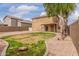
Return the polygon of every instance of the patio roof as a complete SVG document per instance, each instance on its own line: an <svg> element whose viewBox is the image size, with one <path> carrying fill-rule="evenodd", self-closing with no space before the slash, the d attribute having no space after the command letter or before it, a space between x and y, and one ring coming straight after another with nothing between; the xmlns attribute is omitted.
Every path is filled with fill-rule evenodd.
<svg viewBox="0 0 79 59"><path fill-rule="evenodd" d="M49 17L47 16L40 16L32 18L32 20L42 18Z"/></svg>
<svg viewBox="0 0 79 59"><path fill-rule="evenodd" d="M31 21L27 20L23 20L19 22L26 23L33 23Z"/></svg>

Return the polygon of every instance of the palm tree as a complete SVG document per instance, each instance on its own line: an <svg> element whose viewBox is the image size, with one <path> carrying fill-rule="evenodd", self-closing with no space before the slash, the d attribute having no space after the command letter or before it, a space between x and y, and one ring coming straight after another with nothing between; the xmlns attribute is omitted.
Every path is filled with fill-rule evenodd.
<svg viewBox="0 0 79 59"><path fill-rule="evenodd" d="M72 3L44 3L43 6L44 4L45 11L46 11L48 16L50 17L53 16L57 16L57 17L59 20L59 24L61 36L61 37L63 40L65 36L66 38L65 33L66 35L66 30L68 26L67 25L68 20L67 19L68 17L75 8L76 4ZM62 22L62 26L61 24Z"/></svg>

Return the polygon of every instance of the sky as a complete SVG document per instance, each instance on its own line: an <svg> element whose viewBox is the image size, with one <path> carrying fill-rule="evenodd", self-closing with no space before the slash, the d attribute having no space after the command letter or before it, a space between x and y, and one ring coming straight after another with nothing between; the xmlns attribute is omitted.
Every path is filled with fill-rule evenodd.
<svg viewBox="0 0 79 59"><path fill-rule="evenodd" d="M8 15L9 16L15 16L26 20L30 20L35 17L40 16L44 14L45 14L43 4L40 3L40 4L26 3L14 3L10 4L12 3L8 3L6 4L5 2L4 4L0 4L0 20L2 21L3 18Z"/></svg>
<svg viewBox="0 0 79 59"><path fill-rule="evenodd" d="M32 18L40 16L46 15L46 12L45 11L42 3L0 3L0 20L3 21L3 18L8 15L9 16L15 16L21 18L25 20L32 20ZM77 4L77 6L74 11L68 18L69 22L68 20L68 24L70 24L74 22L74 20L75 22L79 15L79 4Z"/></svg>

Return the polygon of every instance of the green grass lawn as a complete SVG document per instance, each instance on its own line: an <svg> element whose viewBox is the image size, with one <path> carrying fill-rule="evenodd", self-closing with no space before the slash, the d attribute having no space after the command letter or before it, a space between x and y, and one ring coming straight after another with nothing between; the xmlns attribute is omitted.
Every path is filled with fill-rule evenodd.
<svg viewBox="0 0 79 59"><path fill-rule="evenodd" d="M55 34L51 32L36 32L32 33L22 34L9 36L1 37L4 39L9 43L9 49L8 47L6 55L11 56L40 56L44 55L44 54L46 50L45 40L46 40L55 36ZM20 47L26 47L29 49L26 51L18 51L19 46Z"/></svg>

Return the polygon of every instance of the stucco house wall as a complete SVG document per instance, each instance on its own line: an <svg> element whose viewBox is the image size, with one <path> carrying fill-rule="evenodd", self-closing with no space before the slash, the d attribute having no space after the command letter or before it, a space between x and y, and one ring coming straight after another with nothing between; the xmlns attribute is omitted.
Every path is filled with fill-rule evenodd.
<svg viewBox="0 0 79 59"><path fill-rule="evenodd" d="M20 27L21 27L21 22L19 20L17 26Z"/></svg>
<svg viewBox="0 0 79 59"><path fill-rule="evenodd" d="M13 27L17 27L18 25L18 20L14 19L11 19L11 26Z"/></svg>
<svg viewBox="0 0 79 59"><path fill-rule="evenodd" d="M28 27L33 26L29 24L31 24L31 21L25 21L22 19L11 16L6 16L4 19L4 24L7 24L8 26L17 27L25 27L30 26Z"/></svg>
<svg viewBox="0 0 79 59"><path fill-rule="evenodd" d="M49 24L48 26L49 28L49 32L50 30L50 24L56 24L57 24L57 18L55 17L50 17L45 16L41 17L33 18L32 23L32 30L35 31L42 31L42 27L44 26L41 25L45 24Z"/></svg>
<svg viewBox="0 0 79 59"><path fill-rule="evenodd" d="M5 16L3 20L4 20L4 23L2 23L7 25L7 27L4 26L3 28L9 29L8 30L6 30L5 29L3 31L9 31L10 30L10 31L20 30L21 29L21 30L29 30L29 27L32 27L32 24L31 21L22 19L13 16ZM2 31L2 29L1 29L2 27L0 26L1 27L0 30ZM15 28L13 29L13 28ZM14 30L14 29L16 29ZM22 28L22 29L21 28Z"/></svg>
<svg viewBox="0 0 79 59"><path fill-rule="evenodd" d="M10 16L5 16L3 20L4 20L4 24L7 24L8 26L17 27L18 25L18 19Z"/></svg>
<svg viewBox="0 0 79 59"><path fill-rule="evenodd" d="M11 26L11 18L7 17L6 16L6 20L4 17L4 24L8 24L6 25Z"/></svg>

